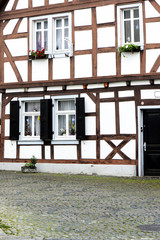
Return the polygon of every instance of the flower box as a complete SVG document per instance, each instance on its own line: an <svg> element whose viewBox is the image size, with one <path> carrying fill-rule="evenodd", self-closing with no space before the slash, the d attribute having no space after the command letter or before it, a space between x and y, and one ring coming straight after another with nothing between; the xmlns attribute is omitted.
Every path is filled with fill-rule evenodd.
<svg viewBox="0 0 160 240"><path fill-rule="evenodd" d="M21 168L21 172L24 173L36 173L37 171L37 167L32 168L23 166Z"/></svg>
<svg viewBox="0 0 160 240"><path fill-rule="evenodd" d="M140 47L141 46L136 45L129 43L131 44L125 44L125 45L118 48L118 52L119 54L127 52L134 53L135 52L139 52L141 50Z"/></svg>
<svg viewBox="0 0 160 240"><path fill-rule="evenodd" d="M29 60L35 60L44 59L48 59L48 54L43 55L45 56L38 57L40 56L35 56L29 55Z"/></svg>
<svg viewBox="0 0 160 240"><path fill-rule="evenodd" d="M29 60L43 59L47 59L48 58L48 54L45 53L45 49L43 47L42 50L38 50L38 48L35 52L35 50L30 51L32 50L29 51Z"/></svg>

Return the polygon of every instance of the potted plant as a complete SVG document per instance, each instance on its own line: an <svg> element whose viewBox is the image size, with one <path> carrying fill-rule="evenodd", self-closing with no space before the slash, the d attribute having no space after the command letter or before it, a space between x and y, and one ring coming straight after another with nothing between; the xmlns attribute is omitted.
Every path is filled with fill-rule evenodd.
<svg viewBox="0 0 160 240"><path fill-rule="evenodd" d="M37 162L37 160L35 156L33 155L30 160L30 162L25 164L25 165L21 167L21 170L23 173L30 172L34 173L37 172L37 167L35 166Z"/></svg>
<svg viewBox="0 0 160 240"><path fill-rule="evenodd" d="M130 43L129 44L125 44L125 45L118 48L118 53L120 54L126 52L131 52L132 53L140 51L140 46Z"/></svg>
<svg viewBox="0 0 160 240"><path fill-rule="evenodd" d="M48 54L45 53L45 48L43 48L40 50L37 49L36 51L34 50L29 50L29 58L30 60L39 59L43 59L48 58Z"/></svg>

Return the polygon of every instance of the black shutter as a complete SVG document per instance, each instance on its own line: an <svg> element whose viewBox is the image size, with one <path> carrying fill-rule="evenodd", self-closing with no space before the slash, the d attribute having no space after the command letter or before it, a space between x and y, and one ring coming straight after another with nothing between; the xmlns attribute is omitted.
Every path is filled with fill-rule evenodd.
<svg viewBox="0 0 160 240"><path fill-rule="evenodd" d="M10 140L18 140L19 138L19 101L11 101L10 104Z"/></svg>
<svg viewBox="0 0 160 240"><path fill-rule="evenodd" d="M52 139L52 100L50 99L42 99L44 100L40 100L40 138L45 141L48 141Z"/></svg>
<svg viewBox="0 0 160 240"><path fill-rule="evenodd" d="M85 113L84 98L76 98L76 139L80 140L84 140L85 138Z"/></svg>

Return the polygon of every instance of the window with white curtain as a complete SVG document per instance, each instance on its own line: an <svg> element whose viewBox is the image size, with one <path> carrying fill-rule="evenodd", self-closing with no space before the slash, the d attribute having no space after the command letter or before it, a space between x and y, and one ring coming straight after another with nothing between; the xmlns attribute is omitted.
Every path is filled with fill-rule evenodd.
<svg viewBox="0 0 160 240"><path fill-rule="evenodd" d="M117 7L117 13L118 33L118 44L119 46L123 46L124 44L131 43L140 46L142 50L144 45L143 34L143 18L142 3L137 3L139 4L134 4L122 5Z"/></svg>
<svg viewBox="0 0 160 240"><path fill-rule="evenodd" d="M38 50L36 49L41 50L43 48L45 48L46 51L48 51L48 20L42 20L40 21L36 21L35 24L35 50Z"/></svg>
<svg viewBox="0 0 160 240"><path fill-rule="evenodd" d="M52 56L56 57L57 56L63 56L61 57L68 56L72 56L73 54L72 33L72 28L71 13L64 13L60 14L56 14L44 16L30 18L30 43L29 50L33 50L36 51L37 49L40 50L44 47L47 53L48 53L50 57Z"/></svg>
<svg viewBox="0 0 160 240"><path fill-rule="evenodd" d="M21 118L22 116L21 123L21 139L40 139L40 101L22 101L21 104L21 109L22 113Z"/></svg>
<svg viewBox="0 0 160 240"><path fill-rule="evenodd" d="M67 99L61 98L63 99L55 99L54 101L55 105L55 109L54 110L55 112L54 116L55 122L55 139L75 139L76 135L76 107L75 98L65 98Z"/></svg>

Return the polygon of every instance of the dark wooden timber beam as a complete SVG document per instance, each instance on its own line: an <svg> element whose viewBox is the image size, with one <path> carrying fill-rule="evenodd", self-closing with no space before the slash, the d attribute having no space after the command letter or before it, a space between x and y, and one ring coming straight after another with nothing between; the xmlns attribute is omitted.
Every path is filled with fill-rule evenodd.
<svg viewBox="0 0 160 240"><path fill-rule="evenodd" d="M16 83L2 84L0 86L0 90L2 91L6 89L22 88L39 87L59 86L70 85L88 84L95 84L106 83L121 82L140 81L160 79L160 73L152 73L154 74L136 75L132 75L122 76L116 77L118 76L97 77L85 78L73 79L67 80L69 79L64 80L60 80L44 81L30 82L29 83L27 82Z"/></svg>
<svg viewBox="0 0 160 240"><path fill-rule="evenodd" d="M15 10L4 12L0 14L0 20L6 20L18 18L29 17L44 15L49 14L53 14L61 12L66 12L81 9L94 7L107 5L112 4L126 4L129 2L126 0L105 0L101 1L97 0L80 0L76 1L58 4L44 6L31 8L20 10ZM136 3L137 1L133 0L128 1L131 3ZM143 0L141 0L138 2L143 2ZM0 0L0 1L4 1L5 3L5 0Z"/></svg>

